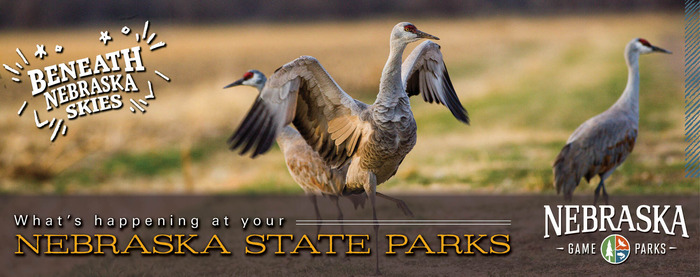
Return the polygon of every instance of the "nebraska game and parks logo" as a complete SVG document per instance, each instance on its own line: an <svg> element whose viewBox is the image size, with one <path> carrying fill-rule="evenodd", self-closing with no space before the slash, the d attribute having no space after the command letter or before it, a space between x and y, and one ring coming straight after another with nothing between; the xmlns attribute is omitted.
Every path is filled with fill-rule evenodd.
<svg viewBox="0 0 700 277"><path fill-rule="evenodd" d="M166 48L165 41L156 40L157 34L149 31L149 20L143 25L143 32L133 31L126 25L118 32L110 33L110 30L101 30L95 33L96 48L100 46L110 48L109 44L117 38L135 40L135 46L122 49L112 49L101 54L65 62L47 65L41 64L45 57L53 55L61 55L72 50L64 48L60 43L37 42L35 51L16 48L17 62L3 63L3 68L14 75L11 80L16 83L29 82L32 88L31 97L44 96L39 107L30 107L28 101L24 101L17 113L21 118L27 109L31 109L30 116L34 116L34 122L37 128L42 129L46 127L51 130L49 140L53 142L59 133L64 137L68 131L68 123L74 120L121 109L127 105L132 113L145 113L148 106L155 98L154 88L157 78L169 82L170 78L156 69L147 82L147 89L139 88L134 75L148 73L141 56L141 51L155 51ZM62 110L66 113L55 112Z"/></svg>
<svg viewBox="0 0 700 277"><path fill-rule="evenodd" d="M621 232L640 233L649 233L644 241L631 243L623 236L619 234L609 234L600 244L596 242L583 242L579 239L575 242L568 242L555 248L570 255L595 255L600 254L609 264L620 264L627 260L630 255L663 255L678 249L678 243L658 236L679 236L684 239L690 239L688 232L682 205L641 205L637 206L623 205L618 207L610 205L558 205L554 207L544 204L544 239L549 239L553 234L557 237L564 237L576 235L584 235L591 238L597 233Z"/></svg>
<svg viewBox="0 0 700 277"><path fill-rule="evenodd" d="M627 260L629 256L630 250L630 245L628 241L624 236L620 235L610 235L605 238L601 244L601 254L605 260L609 263L614 264L620 264Z"/></svg>

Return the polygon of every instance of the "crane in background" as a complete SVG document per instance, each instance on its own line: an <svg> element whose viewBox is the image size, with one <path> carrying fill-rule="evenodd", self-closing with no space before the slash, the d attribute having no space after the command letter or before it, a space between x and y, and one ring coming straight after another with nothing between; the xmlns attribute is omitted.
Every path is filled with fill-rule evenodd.
<svg viewBox="0 0 700 277"><path fill-rule="evenodd" d="M670 54L671 52L650 44L647 40L640 38L635 38L626 45L624 56L628 69L628 80L625 89L620 97L609 109L587 120L576 129L569 138L566 144L556 158L553 166L554 176L554 184L558 193L563 193L566 200L570 202L574 190L583 177L588 182L597 175L601 178L594 194L594 204L597 204L602 189L603 201L608 205L608 195L606 191L604 182L617 167L621 165L633 149L637 137L639 118L639 55L657 52Z"/></svg>

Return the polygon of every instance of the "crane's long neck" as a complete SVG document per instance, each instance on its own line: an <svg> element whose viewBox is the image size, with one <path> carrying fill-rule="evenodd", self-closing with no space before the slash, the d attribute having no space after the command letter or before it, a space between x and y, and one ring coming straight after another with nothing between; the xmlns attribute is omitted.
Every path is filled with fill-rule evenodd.
<svg viewBox="0 0 700 277"><path fill-rule="evenodd" d="M375 102L375 104L379 103L386 104L396 103L402 96L407 97L406 93L405 93L401 76L402 55L406 47L406 43L392 40L390 44L390 53L387 61L384 67L381 78L380 83L379 93Z"/></svg>
<svg viewBox="0 0 700 277"><path fill-rule="evenodd" d="M629 49L625 53L625 57L628 68L628 79L626 87L624 91L620 97L614 105L632 112L638 116L639 112L639 52L635 51L629 51Z"/></svg>

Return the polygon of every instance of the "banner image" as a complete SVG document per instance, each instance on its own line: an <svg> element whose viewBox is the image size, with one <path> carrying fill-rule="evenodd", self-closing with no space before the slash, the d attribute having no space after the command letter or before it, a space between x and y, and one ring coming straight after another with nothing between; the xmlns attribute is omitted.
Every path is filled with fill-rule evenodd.
<svg viewBox="0 0 700 277"><path fill-rule="evenodd" d="M235 1L52 2L28 1L4 2L0 26L0 247L0 276L421 276L474 275L478 276L625 275L697 276L700 272L700 197L698 46L700 39L700 2L696 1L500 1Z"/></svg>

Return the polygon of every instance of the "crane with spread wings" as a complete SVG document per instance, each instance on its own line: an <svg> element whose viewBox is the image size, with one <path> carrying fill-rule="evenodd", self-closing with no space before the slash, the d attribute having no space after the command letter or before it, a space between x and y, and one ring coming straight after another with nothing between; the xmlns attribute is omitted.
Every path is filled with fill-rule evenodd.
<svg viewBox="0 0 700 277"><path fill-rule="evenodd" d="M347 167L342 194L366 193L372 206L373 220L377 221L375 201L377 187L393 176L404 159L416 143L416 124L410 105L409 96L420 94L425 101L445 105L459 121L469 124L469 117L459 100L452 84L440 51L440 46L430 41L423 42L402 62L402 54L409 43L425 38L438 40L438 38L419 30L411 23L403 22L394 26L390 36L390 54L382 73L377 99L371 106L354 99L342 90L315 58L308 56L303 56L279 68L268 79L258 97L238 128L229 140L231 150L239 149L242 155L250 152L252 157L262 154L269 150L278 135L285 126L292 124L312 149L332 168ZM379 224L374 224L376 237ZM376 239L374 247L379 247Z"/></svg>

